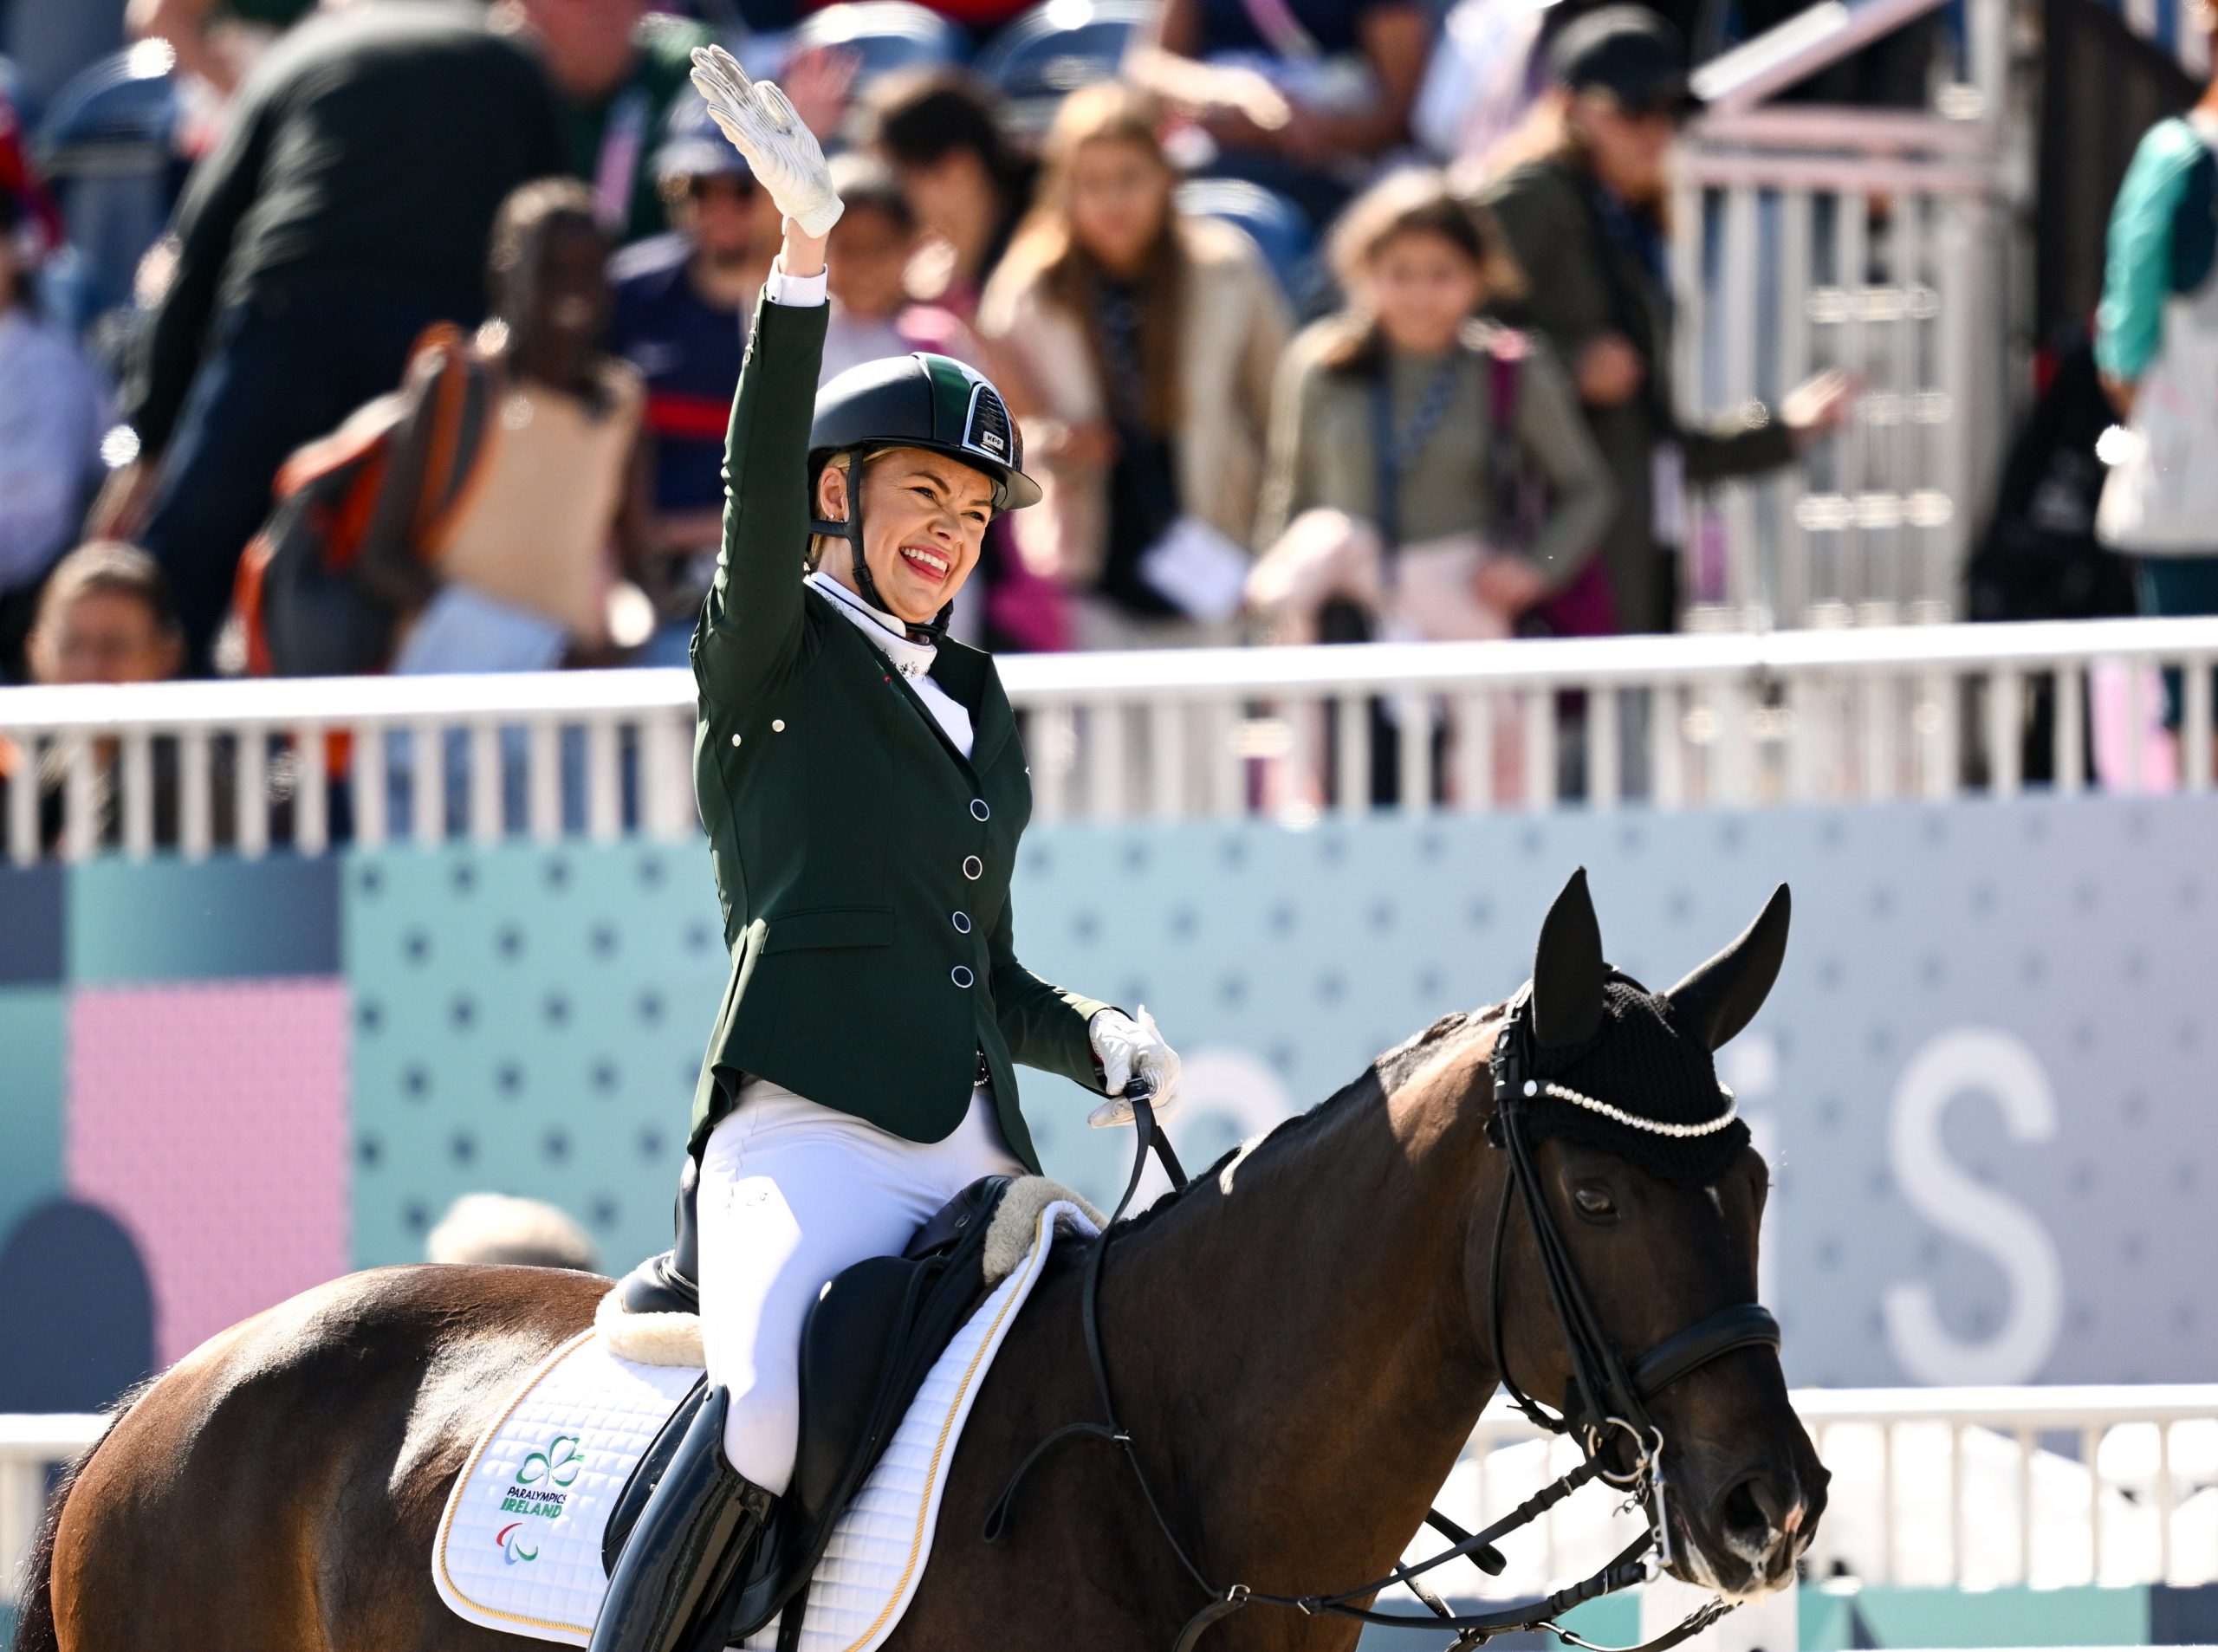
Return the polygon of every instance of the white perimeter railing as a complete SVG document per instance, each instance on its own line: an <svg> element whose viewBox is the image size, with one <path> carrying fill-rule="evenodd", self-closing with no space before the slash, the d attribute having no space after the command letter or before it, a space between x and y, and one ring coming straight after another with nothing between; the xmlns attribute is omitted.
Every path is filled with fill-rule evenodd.
<svg viewBox="0 0 2218 1652"><path fill-rule="evenodd" d="M1792 1397L1832 1475L1830 1500L1807 1568L1813 1581L1839 1574L1864 1581L1941 1587L2208 1583L2218 1579L2218 1384L2163 1386L1800 1390ZM1472 1526L1499 1517L1576 1461L1576 1448L1538 1432L1497 1401L1442 1492L1443 1511ZM88 1416L0 1416L0 1603L10 1599L40 1519L50 1470L72 1460L96 1438L104 1419ZM1488 1588L1500 1597L1539 1592L1594 1569L1639 1531L1605 1491L1589 1488L1503 1544L1510 1568ZM1459 1567L1439 1585L1459 1594L1479 1574ZM1421 1555L1435 1539L1421 1532L1410 1552Z"/></svg>
<svg viewBox="0 0 2218 1652"><path fill-rule="evenodd" d="M1002 661L1003 677L1025 722L1038 820L1269 817L1300 821L1325 811L1724 806L2015 794L2028 787L2207 790L2211 784L2215 619L1923 626L1525 642L1018 656ZM222 845L256 857L280 841L312 854L336 842L685 835L697 828L692 795L693 683L683 671L325 679L0 690L0 769L42 781L7 785L0 837L14 861L174 847L193 858ZM2183 731L2176 741L2159 727L2160 668L2183 665Z"/></svg>
<svg viewBox="0 0 2218 1652"><path fill-rule="evenodd" d="M2137 1386L1797 1390L1792 1398L1832 1476L1827 1507L1806 1566L1813 1583L1839 1575L1871 1584L1976 1589L2218 1582L2218 1384ZM1540 1433L1497 1400L1443 1491L1443 1510L1472 1526L1499 1518L1577 1461L1576 1447ZM1534 1529L1503 1542L1510 1569L1487 1586L1489 1594L1534 1593L1594 1570L1639 1532L1639 1522L1590 1490L1560 1505Z"/></svg>

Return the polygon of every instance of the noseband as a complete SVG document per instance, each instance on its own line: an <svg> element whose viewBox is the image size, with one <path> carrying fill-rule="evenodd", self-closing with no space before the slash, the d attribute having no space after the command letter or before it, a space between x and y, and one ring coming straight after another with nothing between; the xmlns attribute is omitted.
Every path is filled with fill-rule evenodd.
<svg viewBox="0 0 2218 1652"><path fill-rule="evenodd" d="M1210 1625L1253 1604L1348 1617L1370 1625L1456 1631L1451 1652L1469 1652L1500 1633L1544 1629L1574 1647L1604 1652L1555 1621L1575 1605L1655 1577L1672 1559L1663 1435L1647 1404L1670 1385L1728 1353L1745 1347L1780 1348L1780 1332L1774 1316L1754 1302L1731 1305L1668 1338L1627 1365L1598 1316L1547 1203L1533 1156L1527 1111L1543 1093L1567 1094L1534 1076L1529 986L1509 1004L1493 1056L1495 1111L1488 1139L1509 1156L1497 1214L1488 1288L1490 1329L1501 1381L1515 1407L1541 1428L1575 1438L1584 1453L1581 1464L1482 1531L1471 1532L1434 1509L1424 1522L1451 1544L1440 1553L1355 1588L1330 1594L1287 1597L1209 1581L1166 1516L1117 1412L1104 1357L1099 1314L1101 1272L1111 1234L1135 1194L1152 1149L1176 1188L1188 1180L1155 1122L1150 1082L1138 1079L1124 1093L1132 1102L1137 1139L1134 1166L1123 1195L1089 1254L1080 1294L1083 1338L1102 1404L1102 1421L1068 1423L1048 1435L1020 1463L985 1521L984 1540L996 1543L1010 1528L1018 1490L1035 1465L1068 1441L1088 1438L1116 1446L1130 1464L1146 1506L1184 1571L1210 1600L1181 1630L1174 1652L1193 1652ZM1495 1576L1506 1568L1494 1540L1530 1524L1583 1485L1598 1478L1626 1492L1648 1516L1649 1531L1590 1577L1545 1597L1477 1613L1456 1614L1420 1578L1459 1557ZM1513 1189L1527 1211L1573 1371L1562 1412L1550 1414L1510 1377L1501 1332L1502 1259ZM1710 1627L1735 1606L1714 1598L1664 1634L1628 1652L1664 1652ZM1635 1126L1674 1134L1708 1133L1732 1122L1732 1111L1702 1126L1663 1125L1573 1094L1567 1098ZM1409 1587L1433 1616L1378 1612L1364 1603L1396 1582Z"/></svg>
<svg viewBox="0 0 2218 1652"><path fill-rule="evenodd" d="M1731 1305L1673 1334L1629 1364L1602 1325L1549 1205L1533 1155L1528 1113L1537 1100L1549 1094L1604 1113L1628 1128L1679 1137L1714 1133L1734 1122L1731 1100L1717 1118L1696 1124L1662 1124L1536 1078L1529 986L1512 1001L1497 1036L1492 1060L1495 1113L1488 1124L1488 1140L1508 1155L1508 1169L1496 1215L1488 1289L1490 1335L1503 1386L1517 1409L1542 1429L1575 1438L1599 1479L1630 1492L1647 1512L1657 1570L1674 1558L1664 1461L1665 1437L1648 1407L1667 1387L1731 1352L1748 1347L1780 1348L1780 1332L1774 1315L1756 1302ZM1550 1413L1523 1390L1510 1372L1502 1328L1502 1271L1513 1193L1528 1217L1552 1305L1567 1350L1571 1373L1561 1412Z"/></svg>

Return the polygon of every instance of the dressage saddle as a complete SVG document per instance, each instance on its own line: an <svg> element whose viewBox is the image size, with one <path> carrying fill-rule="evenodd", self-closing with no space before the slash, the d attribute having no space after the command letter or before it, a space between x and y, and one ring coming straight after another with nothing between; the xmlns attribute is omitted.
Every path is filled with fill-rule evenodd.
<svg viewBox="0 0 2218 1652"><path fill-rule="evenodd" d="M804 1323L801 1356L801 1429L794 1477L754 1551L752 1562L704 1616L694 1652L710 1652L738 1642L780 1616L780 1648L797 1646L811 1578L844 1509L875 1466L937 1358L984 1298L985 1238L1012 1178L996 1176L972 1183L920 1228L901 1256L868 1259L835 1275ZM673 1249L639 1265L616 1288L626 1312L698 1313L697 1168L690 1157L682 1174ZM625 1543L709 1393L704 1376L667 1420L619 1496L606 1530L602 1564L612 1576Z"/></svg>

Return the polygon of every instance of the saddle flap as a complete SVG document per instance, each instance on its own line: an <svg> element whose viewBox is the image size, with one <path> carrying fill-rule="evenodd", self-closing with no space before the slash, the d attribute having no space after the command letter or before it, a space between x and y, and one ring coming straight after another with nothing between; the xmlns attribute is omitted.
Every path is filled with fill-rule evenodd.
<svg viewBox="0 0 2218 1652"><path fill-rule="evenodd" d="M926 1262L883 1256L853 1265L833 1279L805 1321L800 1363L803 1417L794 1475L788 1494L799 1510L822 1510L838 1496L850 1460L867 1440L935 1270Z"/></svg>

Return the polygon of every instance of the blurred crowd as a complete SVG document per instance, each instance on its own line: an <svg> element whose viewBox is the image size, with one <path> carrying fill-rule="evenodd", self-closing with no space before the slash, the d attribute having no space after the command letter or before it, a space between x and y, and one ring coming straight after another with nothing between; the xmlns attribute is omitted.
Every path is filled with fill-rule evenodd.
<svg viewBox="0 0 2218 1652"><path fill-rule="evenodd" d="M1665 268L1668 154L1689 113L1687 16L1581 0L854 0L799 16L765 3L692 16L620 0L131 0L128 46L60 88L0 100L0 682L681 664L719 538L723 429L752 312L778 241L777 214L687 83L690 51L719 39L782 85L834 155L846 213L833 234L827 373L919 348L970 360L1002 385L1048 495L996 527L957 632L1002 651L1663 630L1676 614L1675 545L1685 488L1789 463L1854 393L1837 374L1715 423L1689 423L1669 379L1672 317ZM155 208L81 159L86 131L153 142Z"/></svg>

